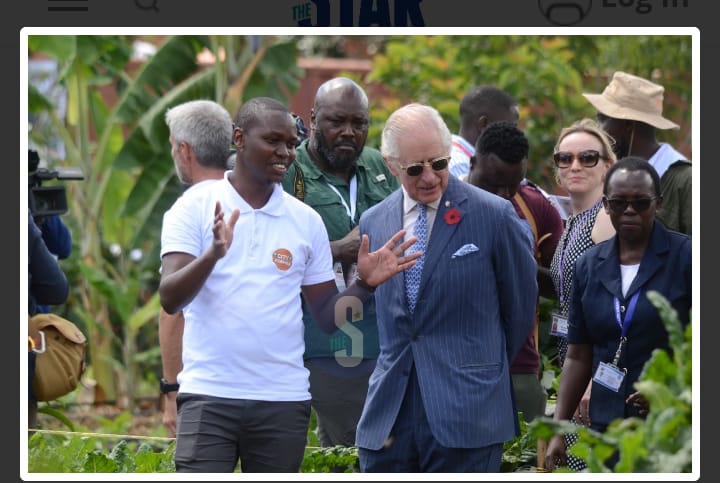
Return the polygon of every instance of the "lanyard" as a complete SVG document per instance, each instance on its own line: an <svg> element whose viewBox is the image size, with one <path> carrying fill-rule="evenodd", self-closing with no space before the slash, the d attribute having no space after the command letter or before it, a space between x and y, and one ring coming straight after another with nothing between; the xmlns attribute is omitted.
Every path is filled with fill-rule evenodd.
<svg viewBox="0 0 720 483"><path fill-rule="evenodd" d="M564 262L568 247L572 245L574 241L578 238L580 230L584 227L588 219L594 211L601 203L601 199L599 199L593 206L574 219L578 220L573 226L568 232L560 256L558 269L559 273L559 299L561 307L563 306L565 297L564 294Z"/></svg>
<svg viewBox="0 0 720 483"><path fill-rule="evenodd" d="M353 226L355 224L355 220L357 201L357 176L354 174L350 181L350 187L349 191L350 195L350 207L347 203L341 194L335 186L328 182L326 182L327 186L335 192L344 206Z"/></svg>
<svg viewBox="0 0 720 483"><path fill-rule="evenodd" d="M621 308L619 299L615 296L614 305L615 317L621 329L620 343L614 357L612 364L616 366L619 362L620 356L623 348L627 341L627 335L628 329L631 323L639 296L640 293L639 289L632 297L625 312L624 318L620 315L624 311L624 307Z"/></svg>

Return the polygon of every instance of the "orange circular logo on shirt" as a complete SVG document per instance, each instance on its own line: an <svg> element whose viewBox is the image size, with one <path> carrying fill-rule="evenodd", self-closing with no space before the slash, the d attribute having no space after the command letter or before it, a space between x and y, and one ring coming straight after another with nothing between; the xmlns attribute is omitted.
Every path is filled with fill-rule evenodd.
<svg viewBox="0 0 720 483"><path fill-rule="evenodd" d="M279 270L285 271L289 269L292 265L292 255L289 250L282 248L274 251L272 255L273 262Z"/></svg>

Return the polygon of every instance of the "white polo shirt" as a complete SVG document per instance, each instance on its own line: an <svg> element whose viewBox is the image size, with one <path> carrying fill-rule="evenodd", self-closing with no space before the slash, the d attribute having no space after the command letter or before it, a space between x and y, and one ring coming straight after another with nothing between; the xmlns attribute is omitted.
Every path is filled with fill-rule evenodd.
<svg viewBox="0 0 720 483"><path fill-rule="evenodd" d="M302 286L334 280L329 239L321 217L311 208L283 191L280 185L276 185L268 203L260 209L254 209L240 196L227 179L228 171L224 179L198 186L184 193L164 216L161 240L161 256L173 252L182 252L198 257L210 247L213 241L212 228L216 201L220 201L227 219L234 208L239 208L240 216L235 226L232 244L226 256L219 260L198 294L183 310L185 321L182 356L184 368L179 375L180 391L232 398L274 401L301 401L310 399L308 373L303 364L304 336L300 294Z"/></svg>

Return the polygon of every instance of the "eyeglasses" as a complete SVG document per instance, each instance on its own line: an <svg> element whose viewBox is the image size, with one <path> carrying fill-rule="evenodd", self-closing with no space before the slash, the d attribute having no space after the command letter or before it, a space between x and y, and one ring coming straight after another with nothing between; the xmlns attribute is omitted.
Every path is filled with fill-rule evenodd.
<svg viewBox="0 0 720 483"><path fill-rule="evenodd" d="M619 198L612 199L604 198L602 203L611 210L617 213L624 213L629 205L631 205L634 211L638 213L646 211L657 197L653 197L651 198L644 198L632 200L628 200Z"/></svg>
<svg viewBox="0 0 720 483"><path fill-rule="evenodd" d="M431 160L418 162L410 164L407 166L398 166L400 169L405 171L407 175L415 177L421 175L423 171L426 164L429 164L434 171L441 171L447 167L451 157L447 156Z"/></svg>
<svg viewBox="0 0 720 483"><path fill-rule="evenodd" d="M602 156L597 150L585 150L578 153L577 156L570 152L561 151L553 153L553 159L557 167L563 169L571 166L575 158L577 158L582 166L588 168L596 166L599 160Z"/></svg>

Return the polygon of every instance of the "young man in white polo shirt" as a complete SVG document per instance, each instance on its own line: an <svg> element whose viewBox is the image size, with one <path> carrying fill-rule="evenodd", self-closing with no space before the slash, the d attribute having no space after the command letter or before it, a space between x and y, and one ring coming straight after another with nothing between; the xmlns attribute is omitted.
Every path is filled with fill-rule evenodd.
<svg viewBox="0 0 720 483"><path fill-rule="evenodd" d="M175 460L177 472L233 472L239 459L242 472L298 472L303 457L310 414L309 374L303 363L304 342L300 293L305 297L318 324L329 333L344 322L346 309L362 303L377 285L414 264L419 255L401 256L416 238L400 243L405 231L398 232L381 249L368 254L369 240L365 236L358 255L359 280L340 294L337 290L326 228L316 211L283 191L279 183L294 160L297 132L294 120L284 105L270 97L247 100L239 111L233 138L237 149L235 168L222 179L182 195L165 215L162 232L162 276L159 289L163 308L171 314L183 309L186 321L183 339L183 368L179 376L177 444Z"/></svg>

